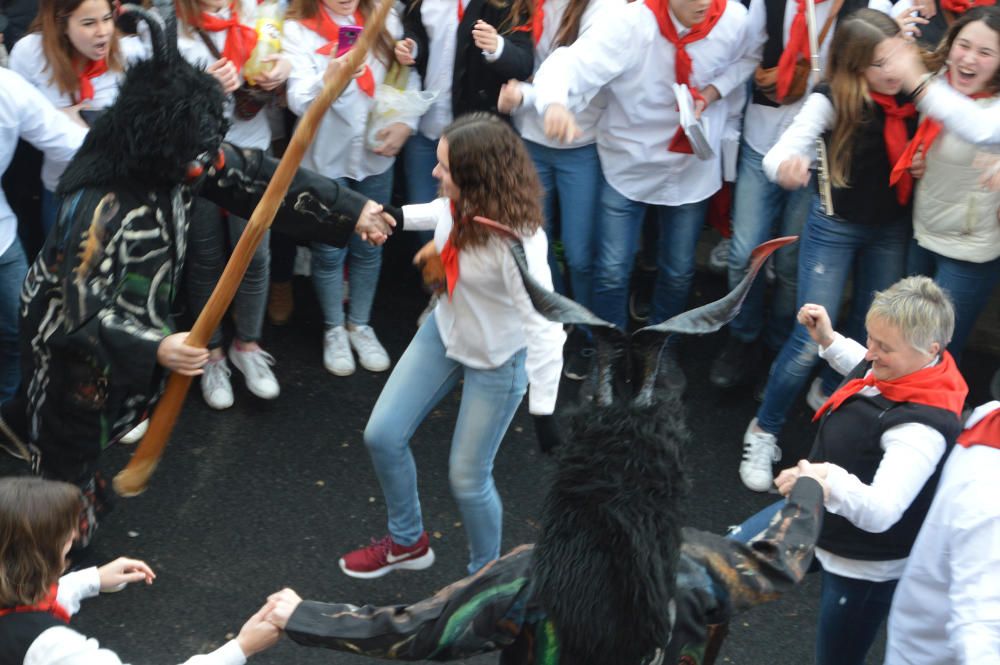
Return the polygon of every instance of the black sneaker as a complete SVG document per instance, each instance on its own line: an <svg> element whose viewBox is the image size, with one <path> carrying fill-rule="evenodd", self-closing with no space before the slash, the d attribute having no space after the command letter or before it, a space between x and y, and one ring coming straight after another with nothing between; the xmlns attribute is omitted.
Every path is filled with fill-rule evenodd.
<svg viewBox="0 0 1000 665"><path fill-rule="evenodd" d="M724 348L714 360L709 370L709 382L717 388L730 389L748 382L757 359L757 345L752 342L744 342L730 334Z"/></svg>
<svg viewBox="0 0 1000 665"><path fill-rule="evenodd" d="M589 375L594 360L595 348L585 346L568 352L564 360L563 369L563 375L567 378L576 381L582 381Z"/></svg>
<svg viewBox="0 0 1000 665"><path fill-rule="evenodd" d="M686 377L678 361L676 350L668 348L662 351L656 378L656 383L658 387L675 396L681 397L686 389L687 382Z"/></svg>

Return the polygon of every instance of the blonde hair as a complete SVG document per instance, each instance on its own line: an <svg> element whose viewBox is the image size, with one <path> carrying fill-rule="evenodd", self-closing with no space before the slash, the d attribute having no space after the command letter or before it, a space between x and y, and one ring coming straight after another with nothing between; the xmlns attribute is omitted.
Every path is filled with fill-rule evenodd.
<svg viewBox="0 0 1000 665"><path fill-rule="evenodd" d="M884 291L876 292L866 317L866 323L878 319L899 329L906 341L916 350L930 355L933 343L939 344L939 349L943 351L951 340L954 329L955 319L954 307L948 294L929 277L915 276L902 279Z"/></svg>

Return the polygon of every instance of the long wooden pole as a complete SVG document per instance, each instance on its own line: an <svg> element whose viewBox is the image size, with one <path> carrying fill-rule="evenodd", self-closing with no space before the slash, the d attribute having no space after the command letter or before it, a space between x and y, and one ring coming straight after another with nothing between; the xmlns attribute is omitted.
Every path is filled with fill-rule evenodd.
<svg viewBox="0 0 1000 665"><path fill-rule="evenodd" d="M368 53L383 30L386 18L393 5L392 0L382 0L357 43L347 55L345 65L324 87L320 94L303 115L275 172L233 252L219 281L191 330L186 343L198 347L204 347L226 312L243 278L252 257L270 226L308 147L314 139L322 117L350 82L355 71L364 63ZM134 496L143 492L164 451L193 378L173 372L169 377L165 391L152 415L149 428L128 464L114 479L115 490L122 496Z"/></svg>

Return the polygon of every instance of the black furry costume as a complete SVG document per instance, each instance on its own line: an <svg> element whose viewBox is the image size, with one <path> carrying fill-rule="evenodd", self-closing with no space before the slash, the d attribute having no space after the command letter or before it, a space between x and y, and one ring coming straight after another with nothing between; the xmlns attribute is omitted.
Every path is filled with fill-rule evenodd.
<svg viewBox="0 0 1000 665"><path fill-rule="evenodd" d="M164 37L165 28L146 15L158 48L156 57L130 67L116 102L97 121L59 183L59 193L63 200L56 226L30 270L22 290L21 325L22 385L18 397L3 406L4 421L30 450L36 472L79 484L94 505L96 463L101 450L134 427L161 393L165 371L156 361L160 341L174 330L171 306L182 276L190 205L197 194L240 216L249 217L278 163L259 152L221 143L228 127L223 112L224 95L215 79L186 63ZM294 237L345 246L368 199L317 175L302 170L295 178L275 219L275 226Z"/></svg>

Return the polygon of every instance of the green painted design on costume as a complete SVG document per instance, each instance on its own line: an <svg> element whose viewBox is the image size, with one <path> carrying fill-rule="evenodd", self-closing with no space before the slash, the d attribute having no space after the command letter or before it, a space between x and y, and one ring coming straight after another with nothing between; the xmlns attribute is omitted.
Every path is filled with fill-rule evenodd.
<svg viewBox="0 0 1000 665"><path fill-rule="evenodd" d="M450 645L457 636L466 629L468 625L482 607L498 598L516 595L523 587L525 583L525 578L520 578L516 580L484 591L476 595L454 613L448 620L438 643L438 647L428 658L432 658L444 648Z"/></svg>
<svg viewBox="0 0 1000 665"><path fill-rule="evenodd" d="M558 665L559 659L559 652L558 639L554 624L550 620L545 620L540 626L542 630L538 633L537 637L539 641L537 652L539 658L538 665Z"/></svg>

